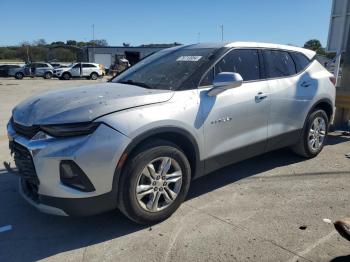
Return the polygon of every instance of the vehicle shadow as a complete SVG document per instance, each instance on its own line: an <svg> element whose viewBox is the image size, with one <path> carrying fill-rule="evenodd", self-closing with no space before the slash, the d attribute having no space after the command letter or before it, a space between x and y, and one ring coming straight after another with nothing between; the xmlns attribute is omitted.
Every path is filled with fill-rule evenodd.
<svg viewBox="0 0 350 262"><path fill-rule="evenodd" d="M339 133L333 133L332 135L327 138L327 145L334 145L345 142L350 141L350 137L344 136L343 134Z"/></svg>
<svg viewBox="0 0 350 262"><path fill-rule="evenodd" d="M346 262L350 261L350 255L345 255L347 256L342 256L334 258L335 259L330 260L330 262Z"/></svg>
<svg viewBox="0 0 350 262"><path fill-rule="evenodd" d="M63 217L47 215L39 212L28 204L19 195L17 186L18 178L4 169L0 171L0 197L1 201L0 222L0 227L7 225L12 225L12 230L0 233L0 261L22 261L24 257L26 261L34 261L52 256L60 253L82 248L131 234L146 228L146 226L137 225L126 218L118 211L114 211L95 216L79 218ZM195 198L207 193L245 178L253 176L277 167L299 162L306 160L296 156L288 150L284 149L278 151L272 152L222 169L194 181L191 186L187 199L188 200ZM335 138L331 136L328 141L332 143Z"/></svg>
<svg viewBox="0 0 350 262"><path fill-rule="evenodd" d="M245 178L270 170L277 167L284 166L299 162L307 160L294 154L288 149L282 149L275 151L271 152L258 156L254 158L243 161L233 165L228 166L213 172L196 180L192 182L189 193L187 199L190 199L198 197L203 194L213 191L217 189L233 183Z"/></svg>

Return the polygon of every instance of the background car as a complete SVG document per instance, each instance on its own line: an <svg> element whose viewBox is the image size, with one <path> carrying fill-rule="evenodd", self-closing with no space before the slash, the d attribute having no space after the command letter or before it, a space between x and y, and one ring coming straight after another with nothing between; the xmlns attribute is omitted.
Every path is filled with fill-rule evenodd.
<svg viewBox="0 0 350 262"><path fill-rule="evenodd" d="M24 67L18 68L13 68L9 70L9 76L13 76L17 79L21 79L24 77L28 76L32 77L36 76L43 77L46 79L51 79L53 75L53 71L54 69L49 63L35 62L34 63L30 63L25 65Z"/></svg>
<svg viewBox="0 0 350 262"><path fill-rule="evenodd" d="M50 62L51 66L55 68L55 69L58 68L66 68L71 66L71 64L69 63L51 62L51 64Z"/></svg>
<svg viewBox="0 0 350 262"><path fill-rule="evenodd" d="M76 63L71 66L72 67L64 68L59 68L54 70L53 72L55 77L57 77L64 80L68 80L72 78L85 78L93 80L95 80L104 75L104 73L99 64L93 63Z"/></svg>
<svg viewBox="0 0 350 262"><path fill-rule="evenodd" d="M17 69L22 67L19 65L0 65L0 77L8 77L9 75L9 70L13 68L13 69L17 68Z"/></svg>

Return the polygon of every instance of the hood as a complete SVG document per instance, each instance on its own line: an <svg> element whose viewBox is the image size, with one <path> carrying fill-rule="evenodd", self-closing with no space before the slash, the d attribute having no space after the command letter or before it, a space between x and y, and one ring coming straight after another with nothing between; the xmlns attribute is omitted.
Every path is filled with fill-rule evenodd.
<svg viewBox="0 0 350 262"><path fill-rule="evenodd" d="M115 83L101 83L103 84L92 85L47 92L30 98L22 102L14 108L12 113L14 121L25 126L37 125L60 124L87 122L95 119L101 116L114 112L135 107L168 101L172 96L174 92L167 90L153 90L131 85Z"/></svg>

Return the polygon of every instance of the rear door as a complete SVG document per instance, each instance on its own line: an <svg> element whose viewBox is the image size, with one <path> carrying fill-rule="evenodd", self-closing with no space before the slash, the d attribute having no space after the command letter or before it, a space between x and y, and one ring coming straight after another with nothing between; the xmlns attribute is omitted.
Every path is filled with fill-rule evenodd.
<svg viewBox="0 0 350 262"><path fill-rule="evenodd" d="M282 50L270 50L263 50L264 66L270 91L271 101L271 107L269 119L268 133L269 139L267 150L271 150L291 145L297 142L304 123L304 113L308 108L310 97L309 98L305 96L305 90L311 88L312 83L310 76L306 75L301 72L304 68L297 66L294 61L292 53Z"/></svg>
<svg viewBox="0 0 350 262"><path fill-rule="evenodd" d="M48 65L44 63L38 63L36 64L36 68L35 75L38 76L43 76L45 72L49 70L50 69Z"/></svg>
<svg viewBox="0 0 350 262"><path fill-rule="evenodd" d="M261 80L261 73L259 61L259 54L258 50L252 49L234 49L224 56L215 66L214 72L210 71L204 78L201 85L206 85L212 83L213 76L221 72L236 72L242 75L244 83L239 87L230 89L214 97L207 96L206 91L211 88L211 85L201 92L200 98L200 102L204 123L204 131L206 158L205 166L207 173L211 171L234 162L260 154L265 150L267 139L267 128L270 104L269 92L267 81Z"/></svg>
<svg viewBox="0 0 350 262"><path fill-rule="evenodd" d="M97 69L95 65L86 63L83 63L82 66L82 75L83 77L87 77L90 76L91 73L97 71Z"/></svg>

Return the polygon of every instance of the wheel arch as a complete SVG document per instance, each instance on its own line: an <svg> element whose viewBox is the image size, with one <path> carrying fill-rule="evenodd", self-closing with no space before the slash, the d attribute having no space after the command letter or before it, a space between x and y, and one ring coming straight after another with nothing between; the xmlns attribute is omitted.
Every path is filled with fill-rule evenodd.
<svg viewBox="0 0 350 262"><path fill-rule="evenodd" d="M170 127L162 127L154 129L149 130L134 138L129 144L124 151L122 155L117 164L113 180L113 190L118 190L119 180L126 163L130 155L137 150L146 143L154 139L161 139L172 142L180 148L185 154L189 161L191 168L191 173L192 179L197 177L199 173L203 171L203 165L200 159L200 155L198 145L196 141L192 135L187 131L181 128L168 126Z"/></svg>
<svg viewBox="0 0 350 262"><path fill-rule="evenodd" d="M318 101L314 104L309 113L310 114L312 112L316 109L321 109L325 111L328 117L329 122L331 122L331 119L334 113L333 106L333 104L330 99L325 98Z"/></svg>

